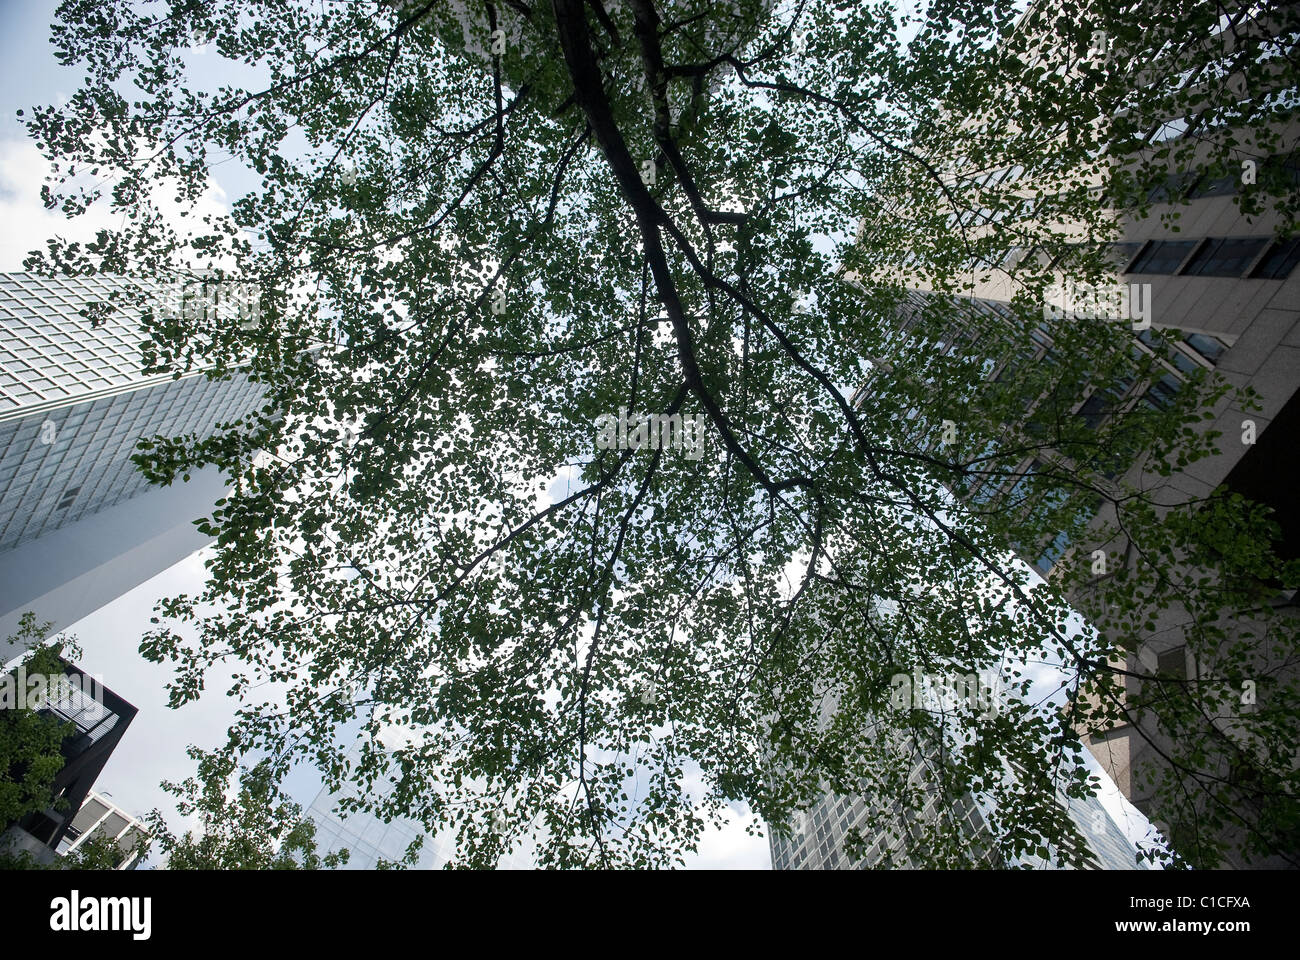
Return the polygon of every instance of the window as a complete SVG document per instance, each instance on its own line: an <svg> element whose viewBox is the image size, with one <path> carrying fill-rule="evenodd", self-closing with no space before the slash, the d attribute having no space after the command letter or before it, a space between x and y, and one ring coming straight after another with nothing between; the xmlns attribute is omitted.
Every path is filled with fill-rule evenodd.
<svg viewBox="0 0 1300 960"><path fill-rule="evenodd" d="M1246 270L1268 243L1265 238L1209 238L1194 255L1184 271L1184 275L1231 277L1239 277L1245 274Z"/></svg>
<svg viewBox="0 0 1300 960"><path fill-rule="evenodd" d="M1149 202L1155 204L1181 200L1189 194L1191 190L1201 178L1201 173L1197 171L1182 171L1169 175L1159 184L1150 191L1147 198Z"/></svg>
<svg viewBox="0 0 1300 960"><path fill-rule="evenodd" d="M1212 364L1216 363L1228 347L1221 341L1216 338L1197 333L1188 333L1184 339L1185 343Z"/></svg>
<svg viewBox="0 0 1300 960"><path fill-rule="evenodd" d="M1174 367L1181 372L1188 375L1194 374L1201 369L1188 355L1181 351L1177 350L1171 350L1170 359Z"/></svg>
<svg viewBox="0 0 1300 960"><path fill-rule="evenodd" d="M1187 680L1186 653L1186 646L1180 646L1174 649L1159 654L1157 658L1157 672L1158 676L1179 680Z"/></svg>
<svg viewBox="0 0 1300 960"><path fill-rule="evenodd" d="M1055 565L1070 543L1070 539L1066 531L1060 531L1034 563L1035 568L1045 576Z"/></svg>
<svg viewBox="0 0 1300 960"><path fill-rule="evenodd" d="M1286 240L1281 240L1274 242L1259 264L1251 273L1251 278L1268 279L1286 279L1300 261L1300 236Z"/></svg>
<svg viewBox="0 0 1300 960"><path fill-rule="evenodd" d="M1236 194L1239 188L1239 174L1233 173L1218 177L1206 176L1193 185L1187 194L1189 198L1195 199Z"/></svg>
<svg viewBox="0 0 1300 960"><path fill-rule="evenodd" d="M1273 175L1279 175L1296 187L1300 187L1300 153L1295 153L1288 155L1284 154L1272 156L1263 162L1266 173Z"/></svg>
<svg viewBox="0 0 1300 960"><path fill-rule="evenodd" d="M993 379L993 383L1003 383L1008 382L1014 379L1021 365L1021 358L1013 358L1007 362Z"/></svg>
<svg viewBox="0 0 1300 960"><path fill-rule="evenodd" d="M74 501L81 488L81 484L66 490L62 498L56 507L55 510L63 510L69 507Z"/></svg>
<svg viewBox="0 0 1300 960"><path fill-rule="evenodd" d="M1090 429L1096 429L1105 418L1107 405L1106 398L1101 392L1095 392L1085 401L1075 414L1082 418Z"/></svg>
<svg viewBox="0 0 1300 960"><path fill-rule="evenodd" d="M1110 256L1113 264L1122 271L1144 245L1139 242L1110 243Z"/></svg>
<svg viewBox="0 0 1300 960"><path fill-rule="evenodd" d="M1197 241L1151 241L1142 251L1127 272L1134 274L1174 274L1188 254L1195 248Z"/></svg>
<svg viewBox="0 0 1300 960"><path fill-rule="evenodd" d="M1167 410L1172 406L1182 384L1176 377L1171 374L1163 377L1152 385L1144 395L1143 400L1150 408L1157 410Z"/></svg>
<svg viewBox="0 0 1300 960"><path fill-rule="evenodd" d="M1024 472L1008 492L1007 499L1012 507L1017 505L1023 501L1028 492L1026 488L1034 475L1042 466L1042 462L1036 459L1024 470Z"/></svg>

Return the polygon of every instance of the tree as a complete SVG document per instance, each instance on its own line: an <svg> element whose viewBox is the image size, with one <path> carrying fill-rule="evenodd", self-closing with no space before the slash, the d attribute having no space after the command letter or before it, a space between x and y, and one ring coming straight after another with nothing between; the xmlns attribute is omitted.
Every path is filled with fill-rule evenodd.
<svg viewBox="0 0 1300 960"><path fill-rule="evenodd" d="M183 816L199 815L199 830L174 835L161 811L154 810L146 820L165 860L166 869L178 870L247 869L272 870L337 868L348 861L348 850L318 855L313 821L301 816L301 807L282 795L271 778L266 764L240 769L237 792L230 797L232 766L221 758L191 747L190 754L198 763L198 776L177 784L163 785L181 799L177 808Z"/></svg>
<svg viewBox="0 0 1300 960"><path fill-rule="evenodd" d="M57 803L51 784L67 762L61 751L64 740L75 732L75 726L39 711L53 684L65 675L61 655L65 650L73 657L80 655L74 640L62 637L43 644L49 625L39 625L30 611L20 619L18 632L6 640L6 646L28 651L13 668L0 678L0 772L0 824L6 829L29 814L47 809Z"/></svg>
<svg viewBox="0 0 1300 960"><path fill-rule="evenodd" d="M56 857L48 863L42 863L26 850L12 850L0 852L0 869L11 870L115 870L123 859L123 848L111 838L91 837L75 848L62 855ZM142 859L147 856L150 842L142 838L138 844L138 856Z"/></svg>
<svg viewBox="0 0 1300 960"><path fill-rule="evenodd" d="M1080 499L1138 453L1172 467L1212 453L1212 439L1192 428L1227 387L1195 382L1160 415L1114 417L1098 440L1044 402L1021 431L1006 428L1014 404L1124 370L1131 342L1114 322L1072 324L1057 359L990 386L977 359L922 349L898 359L895 340L906 284L885 268L903 265L949 293L1008 240L1064 254L1076 279L1098 281L1116 219L1079 173L1091 163L1113 204L1138 206L1139 185L1168 176L1177 155L1146 156L1102 120L1122 102L1132 121L1227 104L1229 87L1177 91L1135 75L1169 40L1200 67L1219 56L1198 42L1217 5L1162 20L1131 4L1056 4L1044 28L1061 46L1044 64L1028 56L1015 4L940 0L913 16L887 5L602 2L180 5L166 18L117 0L65 5L54 42L88 79L66 106L35 109L29 130L60 167L46 201L74 215L102 198L128 219L87 246L53 241L31 269L198 276L257 283L262 319L255 327L139 304L151 370L231 376L238 367L266 386L266 408L212 437L151 438L137 461L159 483L211 462L235 477L235 489L200 526L217 537L205 594L163 602L159 618L197 624L193 643L162 624L141 645L146 657L176 662L173 706L198 697L211 667L236 670L235 696L268 679L288 685L284 703L244 709L221 755L265 754L271 779L309 757L330 784L396 782L374 809L458 831L458 863L484 866L531 835L543 866L675 864L734 799L780 830L820 792L871 789L908 810L920 806L907 770L926 757L927 790L993 805L992 829L1002 860L1080 839L1055 796L1091 790L1076 729L1090 714L1131 710L1112 690L1117 652L1132 640L1073 627L1062 589L1034 588L1007 548L1082 527ZM1137 615L1183 553L1211 547L1230 584L1198 592L1192 615L1207 626L1244 603L1258 608L1260 580L1296 578L1268 549L1268 518L1227 500L1218 531L1249 518L1254 537L1199 536L1195 508L1158 512L1120 492L1137 544L1156 544L1147 575L1101 585L1107 602ZM1063 456L1026 482L1064 493L1027 514L980 516L954 500L978 476L1007 475L1034 444ZM894 676L1000 671L1006 695L1000 709L889 707ZM261 178L223 220L177 232L150 193L164 182L185 202L200 196L209 166L231 157ZM987 356L1022 350L1053 274L1031 261L1015 274L1014 310L978 321ZM940 867L972 862L958 832L943 819L913 825L914 856ZM202 40L251 76L209 92L187 81L183 50ZM1062 662L1072 678L1070 711L1029 701L1026 662ZM946 172L959 145L973 170L1010 159L1034 189L994 191ZM1270 166L1240 201L1295 217L1286 169ZM1267 740L1295 726L1294 686L1278 685L1271 713L1247 718ZM939 296L920 308L918 343L934 343L966 309ZM912 409L921 431L961 424L947 451L904 436ZM1098 28L1125 52L1105 69L1084 62ZM1296 795L1295 770L1272 763L1265 792L1283 802ZM1191 744L1174 792L1217 772ZM1271 60L1260 97L1294 79L1294 57ZM355 763L334 734L358 714L366 731ZM1270 101L1257 139L1295 114L1294 103ZM75 181L77 169L115 176L110 196ZM1259 18L1268 37L1292 44L1281 14ZM1258 830L1275 850L1284 816ZM698 768L705 795L691 797L683 780ZM378 737L396 726L408 736L391 750ZM1210 162L1234 156L1225 136Z"/></svg>

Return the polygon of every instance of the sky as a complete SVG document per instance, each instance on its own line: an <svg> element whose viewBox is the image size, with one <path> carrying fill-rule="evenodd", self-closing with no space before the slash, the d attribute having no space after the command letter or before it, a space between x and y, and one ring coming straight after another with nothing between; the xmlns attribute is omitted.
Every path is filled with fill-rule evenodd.
<svg viewBox="0 0 1300 960"><path fill-rule="evenodd" d="M85 652L79 665L140 710L95 787L135 816L160 808L175 830L187 825L158 783L190 776L194 768L185 751L189 743L211 748L222 740L238 703L220 695L223 684L210 682L206 696L176 711L166 707L166 688L171 668L146 662L137 651L140 638L150 627L154 604L163 597L199 592L204 582L203 550L123 595L69 628ZM0 271L20 271L26 254L54 235L84 240L112 222L101 208L72 222L41 207L38 191L48 166L16 120L16 111L38 104L61 103L77 89L80 72L56 63L47 37L57 4L54 0L0 0L0 224ZM699 852L687 860L690 868L769 869L768 840L745 833L750 817L737 814L725 828L706 832ZM199 203L203 212L229 211L228 201L256 184L256 176L231 162L211 170L212 187ZM1109 785L1101 801L1134 840L1145 833L1145 821ZM188 57L200 86L206 78L221 76L224 62L214 51L194 51ZM304 807L312 803L320 782L309 770L292 775L285 786Z"/></svg>

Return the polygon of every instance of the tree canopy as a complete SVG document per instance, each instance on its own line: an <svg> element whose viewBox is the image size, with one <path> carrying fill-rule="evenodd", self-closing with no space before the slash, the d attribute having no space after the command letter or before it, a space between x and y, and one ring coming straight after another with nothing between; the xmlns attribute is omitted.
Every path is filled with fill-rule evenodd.
<svg viewBox="0 0 1300 960"><path fill-rule="evenodd" d="M34 109L29 132L59 165L45 198L74 217L96 202L125 215L89 245L51 241L30 269L252 281L260 292L260 323L216 324L205 313L138 308L150 370L226 377L241 369L265 385L266 407L210 437L152 437L137 460L160 483L212 462L231 473L235 487L200 527L217 538L203 595L167 599L141 651L175 665L174 706L201 696L210 669L234 670L243 709L222 755L263 757L271 780L305 759L333 784L397 784L374 794L376 811L458 831L457 864L492 865L505 849L534 842L540 866L654 866L678 863L734 800L780 831L823 790L881 797L872 824L891 830L894 805L919 810L925 792L986 803L1001 859L1079 847L1058 795L1091 790L1077 728L1121 720L1138 708L1114 691L1126 654L1150 636L1146 612L1178 602L1226 688L1177 684L1147 705L1185 735L1166 796L1215 796L1192 807L1207 824L1249 818L1249 844L1277 851L1295 825L1295 685L1279 680L1227 746L1201 726L1209 697L1231 698L1258 665L1222 624L1248 610L1289 657L1296 637L1266 584L1295 584L1297 571L1273 553L1269 517L1238 498L1161 505L1122 479L1139 456L1158 474L1213 454L1215 437L1196 424L1237 394L1210 376L1192 377L1172 403L1114 412L1098 430L1070 412L1087 382L1143 381L1127 325L1087 318L1054 326L1055 362L1020 363L1054 277L1102 282L1119 210L1142 215L1153 185L1194 165L1225 175L1251 150L1260 172L1237 202L1293 226L1297 200L1275 129L1293 119L1295 17L1265 4L1223 75L1218 6L1064 2L1021 18L1021 4L938 0L911 14L890 3L629 2L174 3L166 11L121 0L67 0L53 34L59 57L87 74L67 104ZM1099 501L1146 562L1099 578L1086 551L1043 586L1009 552L1068 531L1078 543ZM999 705L890 706L894 676L999 673ZM160 191L194 202L224 162L256 173L225 219L178 225L160 205ZM953 867L974 862L960 831L941 817L908 835L914 862ZM1224 750L1255 755L1253 791L1269 800L1252 815L1219 771ZM998 270L1012 283L1006 313L979 312L962 296L978 273ZM598 444L602 421L653 416L662 443ZM1076 621L1064 594L1085 585L1124 629L1090 630ZM1028 695L1033 662L1063 665L1069 697L1045 703ZM994 476L1027 484L995 510L961 506L978 482ZM205 42L224 60L228 82L202 89L186 51ZM1147 126L1194 113L1202 137L1148 145ZM702 418L702 455L671 441L671 417ZM1158 62L1201 73L1190 87L1142 73ZM361 717L364 747L351 763L338 731ZM251 693L266 681L284 686L282 701L258 704ZM977 349L947 352L954 328L979 337ZM1020 167L997 185L959 174ZM983 361L1010 358L1013 372L993 382ZM1002 270L1010 246L1044 253ZM910 344L899 334L901 309L915 315ZM1018 465L1035 450L1048 462L1028 475Z"/></svg>

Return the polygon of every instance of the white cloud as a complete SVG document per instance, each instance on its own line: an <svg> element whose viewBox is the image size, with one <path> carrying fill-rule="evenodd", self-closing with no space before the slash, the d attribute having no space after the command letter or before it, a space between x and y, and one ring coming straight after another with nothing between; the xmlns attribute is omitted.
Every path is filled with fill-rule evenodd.
<svg viewBox="0 0 1300 960"><path fill-rule="evenodd" d="M50 171L50 165L32 141L9 138L0 140L0 220L7 228L0 232L0 271L22 271L22 261L35 249L44 249L47 240L56 236L83 243L91 241L99 230L122 228L124 216L110 210L106 199L92 204L84 215L70 219L58 210L47 210L40 199L40 189ZM165 180L154 186L153 197L159 208L178 230L186 227L186 220L201 224L204 215L227 216L226 193L214 181L210 181L195 207L181 207ZM190 215L182 220L179 216L183 208Z"/></svg>
<svg viewBox="0 0 1300 960"><path fill-rule="evenodd" d="M687 869L767 870L771 868L770 850L767 837L748 834L745 829L752 819L733 811L728 821L721 828L708 828L702 837L698 852L686 861Z"/></svg>

